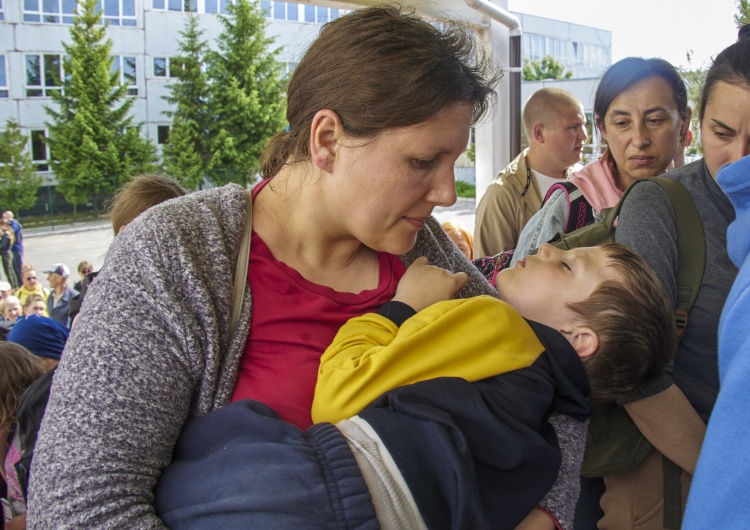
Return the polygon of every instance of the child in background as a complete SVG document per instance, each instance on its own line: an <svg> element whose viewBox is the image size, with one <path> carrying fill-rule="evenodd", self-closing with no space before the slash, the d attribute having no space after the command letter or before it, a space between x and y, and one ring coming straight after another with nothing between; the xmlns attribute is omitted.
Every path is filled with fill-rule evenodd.
<svg viewBox="0 0 750 530"><path fill-rule="evenodd" d="M32 315L45 316L46 312L46 303L43 296L36 294L30 294L26 299L23 305L23 316L26 317Z"/></svg>
<svg viewBox="0 0 750 530"><path fill-rule="evenodd" d="M473 260L473 238L472 234L456 221L446 221L440 224L450 238L469 260Z"/></svg>

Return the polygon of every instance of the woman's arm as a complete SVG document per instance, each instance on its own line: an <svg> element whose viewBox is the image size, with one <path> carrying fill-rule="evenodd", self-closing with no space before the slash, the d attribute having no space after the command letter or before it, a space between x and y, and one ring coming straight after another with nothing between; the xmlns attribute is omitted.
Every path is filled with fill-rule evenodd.
<svg viewBox="0 0 750 530"><path fill-rule="evenodd" d="M626 404L625 408L646 437L660 451L688 472L694 472L697 458L705 432L705 424L679 388L674 383L670 367L651 388ZM622 207L615 236L617 241L639 252L655 271L666 291L671 303L675 304L676 290L676 274L678 259L676 244L677 236L671 201L661 187L654 183L644 182L635 187L629 194Z"/></svg>
<svg viewBox="0 0 750 530"><path fill-rule="evenodd" d="M706 431L706 425L682 392L676 385L671 385L669 388L655 395L626 404L625 408L643 435L661 452L680 467L693 475Z"/></svg>
<svg viewBox="0 0 750 530"><path fill-rule="evenodd" d="M137 219L115 238L102 269L86 298L54 379L50 397L32 462L28 516L28 528L164 528L152 509L153 489L160 472L170 461L173 446L188 414L211 409L205 405L216 388L228 339L228 309L231 290L220 286L232 284L231 244L208 208L188 196L180 200L180 208L167 204L169 215L152 215L152 210ZM214 210L233 209L232 197L217 191L223 202L221 208L213 203Z"/></svg>

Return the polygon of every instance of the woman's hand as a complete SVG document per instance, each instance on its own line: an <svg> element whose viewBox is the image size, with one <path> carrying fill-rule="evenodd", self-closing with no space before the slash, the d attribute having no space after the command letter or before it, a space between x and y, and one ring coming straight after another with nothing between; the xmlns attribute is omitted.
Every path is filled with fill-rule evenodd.
<svg viewBox="0 0 750 530"><path fill-rule="evenodd" d="M468 281L468 275L463 272L453 273L441 268L429 265L427 257L418 257L409 267L399 283L393 301L398 301L406 304L418 312L437 302L452 299L459 290L465 286Z"/></svg>

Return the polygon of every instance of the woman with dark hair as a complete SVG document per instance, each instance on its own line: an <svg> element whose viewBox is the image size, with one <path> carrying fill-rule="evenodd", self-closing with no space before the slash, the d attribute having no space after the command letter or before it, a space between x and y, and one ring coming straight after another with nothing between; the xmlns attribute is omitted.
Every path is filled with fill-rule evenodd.
<svg viewBox="0 0 750 530"><path fill-rule="evenodd" d="M53 384L49 405L36 448L29 502L29 527L82 528L113 527L164 528L153 508L153 489L162 470L171 462L174 445L187 419L207 413L233 401L251 399L273 410L279 419L305 429L311 426L311 406L320 358L342 324L352 317L371 312L391 298L408 265L423 255L434 265L469 276L460 297L496 293L430 216L434 207L455 203L454 163L468 142L470 128L488 109L499 74L476 49L469 32L450 22L437 27L398 8L359 9L326 25L296 68L287 91L287 129L272 138L263 158L262 181L249 193L235 185L197 192L151 209L133 221L115 239L78 318ZM557 490L559 507L568 506L576 494L575 457L562 442L563 461ZM562 441L580 422L564 415L550 420ZM235 291L240 293L238 311L233 312ZM565 521L571 513L555 513ZM362 490L362 482L349 482Z"/></svg>
<svg viewBox="0 0 750 530"><path fill-rule="evenodd" d="M559 189L550 193L543 207L525 226L513 255L512 264L560 232L566 232L600 220L600 211L616 205L626 188L638 178L657 176L667 171L684 146L689 130L691 110L688 106L686 87L676 69L664 59L630 57L621 60L609 67L600 80L595 97L594 108L596 128L607 145L605 152L595 161L570 176L569 181L577 188L568 194ZM572 203L576 206L575 218L569 221Z"/></svg>
<svg viewBox="0 0 750 530"><path fill-rule="evenodd" d="M727 252L727 228L736 216L732 204L715 180L720 167L750 154L750 40L743 40L730 46L717 55L707 74L701 98L700 119L704 158L666 174L682 183L692 196L702 221L706 245L706 260L703 281L675 355L674 363L651 388L625 401L625 408L644 435L656 448L639 467L617 475L605 477L606 490L601 502L605 517L599 522L600 528L662 528L664 508L664 456L680 468L680 478L675 478L673 490L683 497L675 502L677 515L683 508L705 432L705 425L712 412L719 390L717 335L721 311L738 271ZM635 188L623 203L616 234L616 241L630 247L640 253L658 274L673 304L676 298L676 270L679 257L676 246L676 225L671 201L663 190L655 183L645 183ZM721 528L732 527L713 519L705 522Z"/></svg>

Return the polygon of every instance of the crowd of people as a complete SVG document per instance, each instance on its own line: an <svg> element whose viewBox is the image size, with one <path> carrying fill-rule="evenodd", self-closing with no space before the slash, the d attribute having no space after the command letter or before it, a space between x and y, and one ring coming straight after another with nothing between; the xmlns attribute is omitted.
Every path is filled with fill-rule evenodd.
<svg viewBox="0 0 750 530"><path fill-rule="evenodd" d="M706 78L698 111L703 159L684 165L684 154L692 139L686 87L675 67L660 58L627 58L612 65L599 80L594 103L594 129L606 146L593 163L579 165L587 131L583 104L565 90L542 88L526 102L522 117L529 146L501 172L478 204L475 235L456 222L438 223L430 213L456 201L453 164L466 147L472 125L492 111L501 73L461 24L432 25L404 8L383 6L355 10L324 26L295 69L287 90L287 128L271 138L261 160L262 181L249 190L233 185L189 193L165 175L140 175L118 191L110 212L115 237L100 271L83 261L74 285L69 267L58 262L45 269L49 290L23 257L22 227L9 211L0 222L0 249L6 281L0 287L0 451L4 528L152 528L615 529L680 528L740 527L750 514L742 495L745 478L743 403L748 387L744 317L748 247L746 201L750 163L750 39L744 38L717 54ZM644 459L602 477L581 478L593 405L621 407L652 447ZM632 183L664 174L683 185L696 205L706 240L704 276L687 320L676 326L679 259L675 214L668 194L652 181ZM564 251L546 243L556 235L600 222L607 208L621 206L613 243Z"/></svg>

